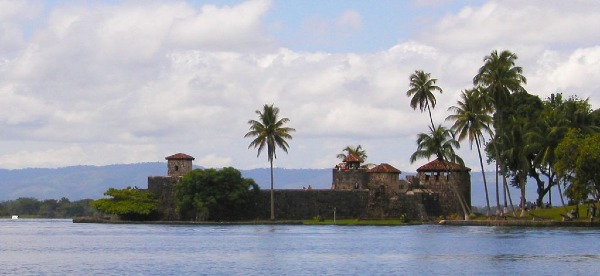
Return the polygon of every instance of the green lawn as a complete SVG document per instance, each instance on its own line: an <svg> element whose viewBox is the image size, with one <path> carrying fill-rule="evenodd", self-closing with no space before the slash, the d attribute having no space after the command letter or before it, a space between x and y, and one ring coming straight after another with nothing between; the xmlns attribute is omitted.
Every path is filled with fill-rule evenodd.
<svg viewBox="0 0 600 276"><path fill-rule="evenodd" d="M576 208L575 204L566 207L567 211L562 206L544 209L536 209L528 211L527 215L524 219L535 219L548 220L561 221L564 219L563 215L566 216L568 212L570 212ZM588 204L579 204L579 218L573 220L576 221L589 221L589 217L587 213L588 208ZM596 214L595 221L598 221L598 217L600 217L600 205L596 204ZM484 216L479 216L473 219L485 220L487 218ZM517 215L516 219L522 219L522 218L517 217L521 215L519 210L515 210ZM510 214L509 218L513 216Z"/></svg>
<svg viewBox="0 0 600 276"><path fill-rule="evenodd" d="M391 226L406 225L410 225L421 224L417 222L405 222L405 220L395 219L373 220L350 219L336 220L335 222L332 220L326 220L320 221L313 219L309 220L302 220L303 224L308 225L344 225L349 226L368 225Z"/></svg>

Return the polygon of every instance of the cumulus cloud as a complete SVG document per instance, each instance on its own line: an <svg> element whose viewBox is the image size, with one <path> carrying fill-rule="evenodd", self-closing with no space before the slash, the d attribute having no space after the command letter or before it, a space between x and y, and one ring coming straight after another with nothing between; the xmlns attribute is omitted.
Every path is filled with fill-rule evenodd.
<svg viewBox="0 0 600 276"><path fill-rule="evenodd" d="M580 17L583 22L593 22L599 14L592 8L573 7L557 2L545 6L542 2L519 2L522 9L514 11L509 0L462 7L457 13L448 13L418 35L379 50L364 53L311 51L301 49L303 43L281 47L269 31L268 15L275 6L270 1L254 0L228 6L207 5L154 1L140 5L136 2L98 3L92 6L76 2L50 7L44 17L40 7L31 17L18 6L9 13L0 8L0 28L13 28L10 37L0 40L0 113L0 167L51 167L80 164L107 164L129 162L162 161L169 153L184 152L196 157L196 164L207 167L235 166L241 168L267 167L268 163L263 155L257 158L255 149L247 149L250 140L242 138L248 130L247 122L263 104L274 104L281 109L281 116L290 118L290 126L296 128L289 155L278 152L276 166L300 168L330 167L336 164L335 156L344 146L361 144L369 152L370 162L387 162L405 171L418 167L407 160L415 148L416 133L428 131L428 114L410 109L406 95L409 74L419 69L430 72L444 90L433 114L435 123L444 123L447 108L455 103L461 90L472 87L472 79L485 56L498 47L508 48L519 54L518 64L524 67L531 93L553 93L562 90L591 97L600 86L598 33L574 18ZM306 24L296 30L302 40L318 47L330 39L358 43L364 30L361 9L345 8L330 19L307 14L302 18ZM547 18L560 14L565 20L560 23L548 22Z"/></svg>

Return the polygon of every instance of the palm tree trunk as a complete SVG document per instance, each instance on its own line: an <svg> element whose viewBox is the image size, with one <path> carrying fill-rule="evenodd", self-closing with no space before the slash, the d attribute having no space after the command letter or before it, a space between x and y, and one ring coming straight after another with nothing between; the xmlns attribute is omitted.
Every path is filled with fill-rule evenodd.
<svg viewBox="0 0 600 276"><path fill-rule="evenodd" d="M271 182L270 191L270 220L274 220L275 219L274 210L274 185L273 166L273 161L271 158L270 163L270 178Z"/></svg>
<svg viewBox="0 0 600 276"><path fill-rule="evenodd" d="M521 199L521 212L520 217L522 218L526 216L526 200L525 193L526 177L520 177L520 181Z"/></svg>
<svg viewBox="0 0 600 276"><path fill-rule="evenodd" d="M505 216L508 212L507 192L507 187L504 176L502 175L502 171L500 168L500 173L502 178L503 196L503 213Z"/></svg>
<svg viewBox="0 0 600 276"><path fill-rule="evenodd" d="M494 145L494 149L496 158L496 162L499 163L499 170L501 177L502 175L504 194L504 208L503 213L507 213L505 212L508 211L507 200L507 194L512 210L513 216L516 217L516 215L512 201L510 193L506 179L506 176L503 168L504 168L503 162L500 158L500 153L499 155L498 149L496 145Z"/></svg>
<svg viewBox="0 0 600 276"><path fill-rule="evenodd" d="M430 120L432 127L432 131L435 132L435 126L432 119L432 114L430 109L429 106L428 102L426 102L427 109L429 114Z"/></svg>
<svg viewBox="0 0 600 276"><path fill-rule="evenodd" d="M548 188L548 192L549 204L552 205L552 199L551 186L553 185L552 178L553 173L552 168L550 164L548 164L548 182L550 187ZM543 202L542 203L543 205Z"/></svg>
<svg viewBox="0 0 600 276"><path fill-rule="evenodd" d="M486 203L487 210L486 212L486 216L489 220L491 211L490 206L488 190L487 184L484 167L482 159L481 151L480 150L479 139L475 136L475 140L478 152L479 158L482 174L484 184Z"/></svg>
<svg viewBox="0 0 600 276"><path fill-rule="evenodd" d="M499 163L495 162L495 179L496 197L496 205L497 207L496 212L496 216L498 217L502 215L500 200L499 183L498 164Z"/></svg>
<svg viewBox="0 0 600 276"><path fill-rule="evenodd" d="M561 192L560 182L560 178L558 178L557 181L557 185L561 201L563 207L566 213L567 211L568 213L568 210L565 204L562 191Z"/></svg>
<svg viewBox="0 0 600 276"><path fill-rule="evenodd" d="M458 201L459 199L459 204L464 214L464 220L470 220L469 214L470 216L471 212L471 211L467 205L466 201L463 197L462 194L458 188L454 183L453 181L448 181L448 183L451 187L457 197ZM444 157L445 158L441 161L444 161L447 172L449 174L451 170L450 171L449 165L449 161Z"/></svg>
<svg viewBox="0 0 600 276"><path fill-rule="evenodd" d="M506 191L507 196L508 194L508 198L511 208L511 212L512 210L513 217L516 217L516 213L514 208L514 204L513 204L509 188L508 184L506 180L506 176L504 175L502 175L504 184ZM506 203L505 204L506 206Z"/></svg>

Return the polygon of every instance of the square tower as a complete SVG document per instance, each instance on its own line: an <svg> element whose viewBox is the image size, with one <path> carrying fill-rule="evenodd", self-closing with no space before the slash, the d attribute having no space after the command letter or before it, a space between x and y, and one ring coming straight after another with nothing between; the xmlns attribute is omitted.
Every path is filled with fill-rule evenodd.
<svg viewBox="0 0 600 276"><path fill-rule="evenodd" d="M192 170L192 162L195 158L186 154L180 153L175 154L165 158L168 162L168 168L167 175L174 177L179 177L183 176Z"/></svg>

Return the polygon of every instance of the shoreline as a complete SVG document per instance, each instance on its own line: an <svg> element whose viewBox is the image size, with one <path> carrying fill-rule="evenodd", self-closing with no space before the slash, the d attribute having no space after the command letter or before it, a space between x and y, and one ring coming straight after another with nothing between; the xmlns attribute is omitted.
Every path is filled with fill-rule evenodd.
<svg viewBox="0 0 600 276"><path fill-rule="evenodd" d="M492 227L496 226L507 227L591 227L600 228L600 222L578 221L563 221L541 220L467 220L469 221L461 220L442 220L437 224L441 225L454 226L483 226Z"/></svg>
<svg viewBox="0 0 600 276"><path fill-rule="evenodd" d="M324 223L326 224L308 224L301 220L277 220L273 221L267 220L245 221L225 221L221 222L209 221L133 221L117 220L89 217L78 217L72 219L72 223L88 223L111 224L140 224L163 225L328 225L351 226L398 226L417 225L430 224L444 226L471 226L494 227L563 227L582 228L586 227L591 228L600 228L600 222L572 221L528 220L471 220L467 221L463 220L442 220L436 223L398 224L346 224Z"/></svg>
<svg viewBox="0 0 600 276"><path fill-rule="evenodd" d="M106 219L90 217L77 217L72 219L73 223L88 223L111 224L142 224L165 225L303 225L304 223L299 220L278 220L272 221L266 220L262 221L225 221L221 222L211 221L139 221L117 220Z"/></svg>

